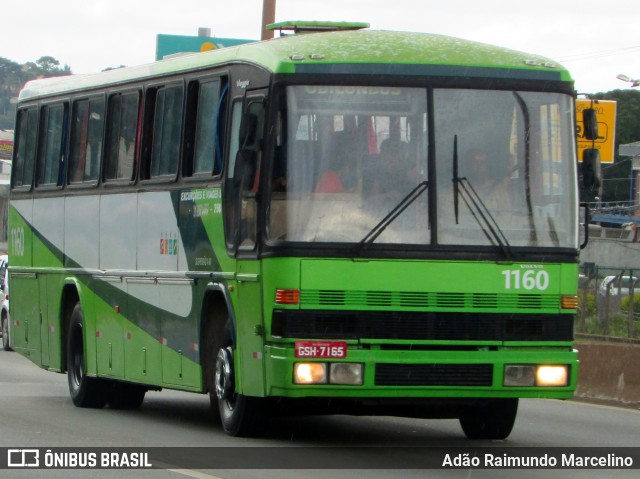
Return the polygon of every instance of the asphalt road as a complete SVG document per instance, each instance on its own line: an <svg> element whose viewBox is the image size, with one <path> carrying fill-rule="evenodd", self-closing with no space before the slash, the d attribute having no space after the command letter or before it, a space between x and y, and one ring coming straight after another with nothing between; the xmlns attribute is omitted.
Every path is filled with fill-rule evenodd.
<svg viewBox="0 0 640 479"><path fill-rule="evenodd" d="M434 420L369 417L360 418L340 416L274 419L266 436L258 439L242 439L225 436L212 412L207 396L173 391L149 392L141 409L132 411L82 409L74 407L68 395L66 375L43 371L16 353L0 351L0 448L155 447L252 447L307 447L312 452L320 447L338 449L324 449L328 469L288 469L254 469L198 470L166 463L167 469L147 470L0 470L1 478L73 478L77 477L106 478L124 477L147 478L280 478L411 478L416 477L473 478L548 477L559 478L640 477L639 470L593 470L504 469L424 470L399 467L380 469L380 457L373 451L362 456L367 470L329 469L334 464L341 465L342 454L361 453L348 448L383 446L405 451L418 447L462 448L491 447L507 453L511 447L536 447L540 451L570 447L640 447L640 411L570 401L522 400L513 433L508 440L495 442L470 442L464 437L457 420ZM270 448L283 462L287 455ZM226 451L237 453L237 448Z"/></svg>

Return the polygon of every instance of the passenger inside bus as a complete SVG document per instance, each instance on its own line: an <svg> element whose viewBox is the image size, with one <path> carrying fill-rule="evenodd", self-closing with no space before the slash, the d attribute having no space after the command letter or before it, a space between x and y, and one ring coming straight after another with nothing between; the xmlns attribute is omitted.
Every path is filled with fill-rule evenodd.
<svg viewBox="0 0 640 479"><path fill-rule="evenodd" d="M463 173L481 200L489 210L493 212L500 209L509 208L510 203L510 199L508 190L509 178L508 170L502 170L496 166L495 162L489 161L486 153L482 149L470 149L466 156Z"/></svg>
<svg viewBox="0 0 640 479"><path fill-rule="evenodd" d="M411 169L407 157L407 144L398 139L392 138L387 138L381 143L379 160L377 165L379 172L373 176L373 180L369 186L369 193L373 196L382 196L394 198L402 198L417 184L417 180L413 182L412 177L415 178L415 167Z"/></svg>
<svg viewBox="0 0 640 479"><path fill-rule="evenodd" d="M344 193L348 188L344 183L349 183L348 174L351 167L350 163L351 158L347 132L343 131L334 133L329 147L328 162L330 166L322 175L316 185L315 192L320 193Z"/></svg>

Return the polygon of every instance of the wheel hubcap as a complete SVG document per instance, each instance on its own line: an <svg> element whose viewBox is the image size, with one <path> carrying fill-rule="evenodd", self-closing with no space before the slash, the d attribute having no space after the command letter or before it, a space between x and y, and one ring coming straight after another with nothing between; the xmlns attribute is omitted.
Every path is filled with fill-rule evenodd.
<svg viewBox="0 0 640 479"><path fill-rule="evenodd" d="M215 382L215 390L217 398L221 400L231 400L233 397L235 388L234 385L233 362L233 357L230 348L221 348L218 354L216 363Z"/></svg>

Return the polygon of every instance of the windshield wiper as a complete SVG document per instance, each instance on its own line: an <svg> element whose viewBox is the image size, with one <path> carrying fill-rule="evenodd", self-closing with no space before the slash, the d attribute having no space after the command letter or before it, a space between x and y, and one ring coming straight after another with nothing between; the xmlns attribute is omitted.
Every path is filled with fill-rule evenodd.
<svg viewBox="0 0 640 479"><path fill-rule="evenodd" d="M495 246L499 247L506 258L511 258L512 254L511 247L504 233L491 213L489 209L482 200L480 196L466 177L460 177L458 169L458 158L457 135L454 135L453 160L453 176L454 212L456 224L459 224L459 197L463 200L473 217L490 243Z"/></svg>
<svg viewBox="0 0 640 479"><path fill-rule="evenodd" d="M383 219L370 230L358 244L355 249L359 252L366 246L373 243L397 217L398 217L420 196L429 188L429 182L426 181L421 182L408 193Z"/></svg>
<svg viewBox="0 0 640 479"><path fill-rule="evenodd" d="M513 92L517 102L522 112L524 120L524 132L525 172L524 176L525 180L525 195L529 221L530 237L530 243L534 245L537 244L537 233L534 221L533 208L531 197L531 178L530 174L531 164L531 149L530 140L531 122L529 110L527 104L520 94Z"/></svg>

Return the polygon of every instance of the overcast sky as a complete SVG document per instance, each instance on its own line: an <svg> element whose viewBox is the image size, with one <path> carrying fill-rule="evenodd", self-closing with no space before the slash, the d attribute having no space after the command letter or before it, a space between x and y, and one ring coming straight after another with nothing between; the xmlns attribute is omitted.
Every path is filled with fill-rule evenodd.
<svg viewBox="0 0 640 479"><path fill-rule="evenodd" d="M640 78L640 1L635 0L378 0L277 0L276 21L293 20L332 20L369 22L374 29L428 32L464 38L546 56L562 64L572 72L578 92L591 93L631 87L615 77L622 73L634 78ZM97 72L109 67L147 63L155 59L156 34L197 35L198 27L210 28L214 37L259 39L262 13L262 0L182 0L169 2L160 0L31 0L26 2L3 2L0 32L0 56L19 63L34 61L43 56L52 56L77 73Z"/></svg>

